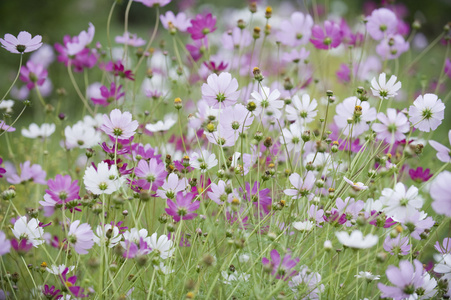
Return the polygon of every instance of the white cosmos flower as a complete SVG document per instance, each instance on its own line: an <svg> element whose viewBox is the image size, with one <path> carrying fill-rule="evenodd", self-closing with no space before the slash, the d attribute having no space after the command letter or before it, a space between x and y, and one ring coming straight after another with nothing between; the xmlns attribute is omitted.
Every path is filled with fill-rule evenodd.
<svg viewBox="0 0 451 300"><path fill-rule="evenodd" d="M389 80L390 81L386 82L386 74L382 72L379 76L379 80L377 81L376 82L376 78L373 78L371 82L371 88L373 95L379 97L381 100L391 98L397 95L397 91L401 88L401 82L396 82L397 78L396 76L392 75Z"/></svg>
<svg viewBox="0 0 451 300"><path fill-rule="evenodd" d="M362 232L358 230L354 230L350 235L346 232L344 231L336 232L335 234L341 244L350 248L359 249L363 249L370 248L376 245L378 241L378 236L370 234L364 237Z"/></svg>
<svg viewBox="0 0 451 300"><path fill-rule="evenodd" d="M198 169L203 173L212 168L218 164L218 161L214 153L211 153L207 150L203 150L200 154L196 152L193 153L190 158L190 164L192 168Z"/></svg>
<svg viewBox="0 0 451 300"><path fill-rule="evenodd" d="M59 275L63 273L66 268L66 265L62 264L60 265L53 265L49 268L48 266L46 269L49 273L56 275ZM70 270L67 272L72 272L70 271L74 270L75 266L71 266L67 267Z"/></svg>
<svg viewBox="0 0 451 300"><path fill-rule="evenodd" d="M267 87L262 87L260 92L255 91L250 94L254 99L249 101L253 101L256 105L256 109L252 112L256 115L258 115L264 110L268 116L269 114L279 120L282 114L280 110L284 105L284 101L279 99L281 93L276 89L272 91Z"/></svg>
<svg viewBox="0 0 451 300"><path fill-rule="evenodd" d="M124 240L132 242L137 244L139 243L141 238L147 242L148 243L149 241L148 232L146 229L142 229L138 230L137 228L131 228L131 230L129 232L128 230L123 233L124 239ZM125 243L121 241L121 244L124 248Z"/></svg>
<svg viewBox="0 0 451 300"><path fill-rule="evenodd" d="M250 277L250 275L246 273L242 272L244 273L235 272L230 274L226 271L221 271L221 275L222 275L224 279L223 282L226 284L232 284L233 282L240 281L248 281L248 280Z"/></svg>
<svg viewBox="0 0 451 300"><path fill-rule="evenodd" d="M154 267L157 271L158 270L165 275L166 275L170 274L174 272L174 269L169 266L166 265L162 262L160 262L159 265L154 265Z"/></svg>
<svg viewBox="0 0 451 300"><path fill-rule="evenodd" d="M157 123L153 124L146 124L145 128L149 131L152 132L160 132L169 130L177 121L177 115L175 114L169 114L165 116L163 121L159 120Z"/></svg>
<svg viewBox="0 0 451 300"><path fill-rule="evenodd" d="M14 105L14 101L12 100L2 100L4 101L0 102L0 109L5 109L6 114L7 113L11 113L12 112L12 108Z"/></svg>
<svg viewBox="0 0 451 300"><path fill-rule="evenodd" d="M386 214L386 215L391 217L398 221L407 218L405 217L412 214L422 207L423 203L423 199L418 193L418 188L411 186L407 191L404 184L399 182L396 185L394 189L386 188L382 190L382 194L380 200L383 205L382 209Z"/></svg>
<svg viewBox="0 0 451 300"><path fill-rule="evenodd" d="M414 127L424 132L429 132L435 130L442 122L444 118L444 114L445 106L438 96L434 94L425 94L424 96L420 95L417 97L413 104L409 109L410 122L414 125Z"/></svg>
<svg viewBox="0 0 451 300"><path fill-rule="evenodd" d="M116 226L112 226L111 224L107 224L104 226L98 225L96 229L96 233L94 235L93 239L96 244L100 246L102 241L106 242L109 248L111 248L115 246L121 241L122 235L121 235L118 227ZM110 237L108 238L107 236L107 232Z"/></svg>
<svg viewBox="0 0 451 300"><path fill-rule="evenodd" d="M366 186L361 182L354 182L350 180L346 177L344 176L343 178L347 183L351 185L351 186L354 190L359 191L368 189L368 186Z"/></svg>
<svg viewBox="0 0 451 300"><path fill-rule="evenodd" d="M109 167L107 163L102 161L97 165L97 170L92 166L88 167L83 178L86 189L93 193L98 195L103 194L111 194L120 189L120 188L125 181L125 177L119 176L116 165L113 165Z"/></svg>
<svg viewBox="0 0 451 300"><path fill-rule="evenodd" d="M370 281L378 280L380 279L380 275L373 275L371 272L367 271L360 271L359 274L355 275L354 277L358 278L362 278L367 280Z"/></svg>
<svg viewBox="0 0 451 300"><path fill-rule="evenodd" d="M293 96L292 101L292 105L288 105L285 109L287 113L287 119L291 121L295 121L302 122L304 125L313 121L317 114L317 99L310 100L310 97L307 93L301 96L302 100L297 95Z"/></svg>
<svg viewBox="0 0 451 300"><path fill-rule="evenodd" d="M150 238L148 243L153 252L156 252L162 259L166 259L172 256L175 250L173 246L173 241L168 239L169 238L165 235L161 235L157 240L157 233L153 233Z"/></svg>
<svg viewBox="0 0 451 300"><path fill-rule="evenodd" d="M34 139L35 138L46 138L53 134L55 131L55 124L53 124L43 123L40 127L36 124L35 123L31 123L28 129L22 129L21 134L25 137Z"/></svg>
<svg viewBox="0 0 451 300"><path fill-rule="evenodd" d="M299 222L295 222L292 224L295 229L299 231L310 231L315 225L312 221L306 220L308 221Z"/></svg>
<svg viewBox="0 0 451 300"><path fill-rule="evenodd" d="M66 139L65 144L66 148L71 149L76 147L83 148L90 148L97 145L101 142L101 132L97 131L92 127L80 121L71 127L67 126L65 129L65 135Z"/></svg>
<svg viewBox="0 0 451 300"><path fill-rule="evenodd" d="M25 238L30 242L31 242L34 247L36 247L44 243L45 241L43 237L44 232L43 228L39 227L39 221L34 218L27 222L27 216L23 216L18 218L15 223L13 228L11 229L15 237L19 240Z"/></svg>

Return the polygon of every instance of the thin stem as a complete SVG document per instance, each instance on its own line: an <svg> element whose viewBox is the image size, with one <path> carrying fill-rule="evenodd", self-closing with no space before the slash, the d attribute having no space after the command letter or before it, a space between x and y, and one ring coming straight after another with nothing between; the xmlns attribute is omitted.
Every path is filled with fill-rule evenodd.
<svg viewBox="0 0 451 300"><path fill-rule="evenodd" d="M23 59L23 55L21 53L20 57L20 61L18 71L15 78L13 82L5 94L0 101L0 105L3 101L7 96L16 82L19 77L21 68L22 66Z"/></svg>

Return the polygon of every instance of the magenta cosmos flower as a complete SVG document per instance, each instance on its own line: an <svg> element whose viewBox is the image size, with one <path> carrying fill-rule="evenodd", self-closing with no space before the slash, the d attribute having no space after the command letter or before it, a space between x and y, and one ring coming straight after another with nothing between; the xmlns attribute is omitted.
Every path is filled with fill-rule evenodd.
<svg viewBox="0 0 451 300"><path fill-rule="evenodd" d="M119 109L115 109L110 113L110 117L103 115L103 123L100 129L108 135L113 138L122 139L128 139L134 136L135 132L139 125L139 123L135 120L132 121L132 114L128 112L122 113Z"/></svg>
<svg viewBox="0 0 451 300"><path fill-rule="evenodd" d="M430 189L430 193L433 200L432 204L432 208L439 214L443 214L447 216L451 216L451 172L445 171L438 175L436 179L432 183Z"/></svg>
<svg viewBox="0 0 451 300"><path fill-rule="evenodd" d="M195 19L191 20L191 26L187 28L187 30L191 35L191 39L196 40L203 39L209 33L213 33L216 29L215 24L216 26L216 17L213 17L211 13L210 13L206 15L204 15L198 14Z"/></svg>
<svg viewBox="0 0 451 300"><path fill-rule="evenodd" d="M394 142L403 140L406 137L404 133L409 132L409 123L407 117L401 112L397 113L396 110L397 109L389 108L387 110L387 116L383 113L378 113L377 116L378 120L382 123L377 123L372 125L372 129L377 133L377 139L382 140L392 145Z"/></svg>
<svg viewBox="0 0 451 300"><path fill-rule="evenodd" d="M286 254L282 260L280 255L276 249L273 249L270 254L271 261L265 257L262 260L263 265L269 267L272 275L279 279L287 280L288 278L293 276L297 274L297 271L294 269L299 262L299 258L293 259L290 254Z"/></svg>
<svg viewBox="0 0 451 300"><path fill-rule="evenodd" d="M181 220L189 220L195 218L197 215L197 213L192 213L200 207L200 201L191 202L195 197L196 195L192 193L187 193L184 196L183 192L178 192L176 198L175 204L171 199L167 199L167 205L170 207L165 209L166 213L172 216L175 222L179 222Z"/></svg>
<svg viewBox="0 0 451 300"><path fill-rule="evenodd" d="M94 104L101 105L105 107L112 103L113 101L117 101L125 95L125 92L121 92L122 86L121 84L118 88L114 82L112 82L109 89L105 86L100 86L100 91L102 98L96 98L92 97L91 100L92 100Z"/></svg>
<svg viewBox="0 0 451 300"><path fill-rule="evenodd" d="M318 25L313 26L310 41L317 49L329 49L338 47L340 44L342 39L341 32L339 25L333 22L326 20L324 24L324 30Z"/></svg>
<svg viewBox="0 0 451 300"><path fill-rule="evenodd" d="M17 38L10 34L5 34L4 39L0 38L0 42L5 49L12 53L20 54L34 51L38 49L42 46L42 38L39 34L32 38L31 34L25 31L21 31L18 35Z"/></svg>
<svg viewBox="0 0 451 300"><path fill-rule="evenodd" d="M240 92L238 89L238 83L236 79L232 77L231 73L224 72L219 75L215 74L211 74L207 79L207 84L204 83L202 86L202 96L212 108L224 108L231 105L235 104L239 96Z"/></svg>
<svg viewBox="0 0 451 300"><path fill-rule="evenodd" d="M94 234L92 230L91 231L91 226L87 223L80 224L80 220L75 220L70 226L68 234L68 240L78 254L87 254L88 252L87 250L92 248L94 244Z"/></svg>
<svg viewBox="0 0 451 300"><path fill-rule="evenodd" d="M399 268L392 265L387 268L386 273L388 280L396 286L388 286L379 282L378 287L382 293L381 298L392 298L396 300L407 299L414 294L417 288L422 287L423 281L423 266L421 262L417 260L414 260L414 266L408 260L402 260L399 264Z"/></svg>
<svg viewBox="0 0 451 300"><path fill-rule="evenodd" d="M37 86L42 86L47 78L48 73L46 69L40 64L36 64L31 61L28 61L26 65L27 66L22 66L20 72L20 79L24 82L25 82L28 89L30 90Z"/></svg>

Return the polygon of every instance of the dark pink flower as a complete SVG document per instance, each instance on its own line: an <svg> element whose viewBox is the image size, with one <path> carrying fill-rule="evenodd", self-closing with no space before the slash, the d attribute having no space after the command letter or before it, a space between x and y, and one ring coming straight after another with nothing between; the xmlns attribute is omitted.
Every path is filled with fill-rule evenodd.
<svg viewBox="0 0 451 300"><path fill-rule="evenodd" d="M15 251L19 253L20 255L24 255L28 252L30 251L33 246L33 243L25 238L23 238L19 241L13 238L11 241L11 245Z"/></svg>
<svg viewBox="0 0 451 300"><path fill-rule="evenodd" d="M207 38L203 38L205 39L194 40L193 43L194 44L188 44L187 43L186 48L189 52L191 56L194 61L198 61L208 49L208 42Z"/></svg>
<svg viewBox="0 0 451 300"><path fill-rule="evenodd" d="M60 279L64 287L67 288L72 295L78 298L81 298L88 297L88 294L83 294L84 290L80 286L76 286L77 276L72 276L68 278L67 277L67 273L69 272L69 268L66 267L66 268L60 276Z"/></svg>
<svg viewBox="0 0 451 300"><path fill-rule="evenodd" d="M126 251L123 253L123 257L126 258L134 258L138 256L141 256L149 254L152 250L145 240L141 237L140 236L139 244L140 245L138 245L132 241L129 240L125 240L124 245Z"/></svg>
<svg viewBox="0 0 451 300"><path fill-rule="evenodd" d="M341 43L342 39L341 32L339 25L333 22L326 20L324 24L324 29L318 25L314 25L312 29L312 33L310 41L317 49L329 49L338 47Z"/></svg>
<svg viewBox="0 0 451 300"><path fill-rule="evenodd" d="M102 98L91 98L94 104L99 105L106 107L114 101L116 101L123 97L125 94L125 92L121 92L122 86L121 84L118 88L114 82L112 82L109 89L105 86L101 86L100 89L101 94Z"/></svg>
<svg viewBox="0 0 451 300"><path fill-rule="evenodd" d="M198 14L195 19L191 20L191 26L187 28L187 30L191 35L192 40L197 40L205 38L207 34L214 32L216 29L215 24L216 26L216 17L213 17L211 13L210 13L206 15L204 15Z"/></svg>
<svg viewBox="0 0 451 300"><path fill-rule="evenodd" d="M6 169L5 169L1 167L0 168L0 178L1 178L4 176L2 175L6 173ZM0 165L2 164L3 160L0 156Z"/></svg>
<svg viewBox="0 0 451 300"><path fill-rule="evenodd" d="M49 287L47 284L43 287L45 288L41 291L46 299L50 299L54 300L62 298L63 296L64 295L60 294L60 290L53 286Z"/></svg>
<svg viewBox="0 0 451 300"><path fill-rule="evenodd" d="M419 183L428 181L433 175L434 174L430 173L430 169L429 168L424 170L423 169L422 167L418 167L415 169L410 169L409 172L411 179Z"/></svg>
<svg viewBox="0 0 451 300"><path fill-rule="evenodd" d="M200 207L200 201L196 201L192 202L196 195L192 193L187 193L184 196L183 192L178 192L176 198L175 204L171 199L167 198L167 205L170 207L165 209L166 213L172 216L175 222L179 222L181 220L189 220L195 218L197 215L197 213L192 213Z"/></svg>
<svg viewBox="0 0 451 300"><path fill-rule="evenodd" d="M276 249L273 249L270 254L271 261L265 257L262 260L263 265L271 269L271 274L279 279L287 280L288 278L293 276L297 274L297 271L294 269L299 262L299 258L292 258L290 254L286 254L282 260L280 255Z"/></svg>
<svg viewBox="0 0 451 300"><path fill-rule="evenodd" d="M70 175L64 175L57 174L55 180L49 179L47 183L49 188L45 192L50 195L54 201L67 202L75 199L79 199L79 191L80 187L78 185L78 180L72 181Z"/></svg>
<svg viewBox="0 0 451 300"><path fill-rule="evenodd" d="M135 175L139 178L144 178L136 182L142 189L147 190L151 189L152 191L156 191L159 187L163 185L165 179L167 174L164 163L159 163L157 159L153 158L148 162L145 160L140 160L135 170Z"/></svg>
<svg viewBox="0 0 451 300"><path fill-rule="evenodd" d="M27 84L27 88L30 90L37 86L42 86L44 83L47 77L48 73L46 69L40 64L36 64L31 61L28 61L26 65L27 66L22 66L20 72L20 79Z"/></svg>
<svg viewBox="0 0 451 300"><path fill-rule="evenodd" d="M268 188L260 190L259 189L260 184L256 181L251 189L249 181L245 183L245 187L246 191L244 192L240 189L243 194L244 199L253 203L261 214L268 214L271 210L272 200L269 195L270 191Z"/></svg>
<svg viewBox="0 0 451 300"><path fill-rule="evenodd" d="M79 52L74 55L70 55L67 46L78 38L77 36L72 38L67 34L63 39L63 45L58 43L55 44L55 49L59 54L57 58L59 62L63 62L67 67L70 63L73 68L75 72L82 72L86 68L91 68L96 65L98 57L97 58L97 53L87 47L84 48Z"/></svg>

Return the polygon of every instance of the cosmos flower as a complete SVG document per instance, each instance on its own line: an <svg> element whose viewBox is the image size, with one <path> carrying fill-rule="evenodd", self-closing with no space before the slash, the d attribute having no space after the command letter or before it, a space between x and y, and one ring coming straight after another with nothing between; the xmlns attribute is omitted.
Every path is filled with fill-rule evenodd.
<svg viewBox="0 0 451 300"><path fill-rule="evenodd" d="M30 90L37 86L42 86L46 80L47 78L48 73L46 69L39 63L33 63L32 61L28 61L26 65L21 67L20 75L20 79L24 82L25 82L28 89Z"/></svg>
<svg viewBox="0 0 451 300"><path fill-rule="evenodd" d="M375 40L380 40L390 34L395 34L397 31L398 20L394 12L386 8L381 8L379 9L375 9L367 19L366 28L371 37Z"/></svg>
<svg viewBox="0 0 451 300"><path fill-rule="evenodd" d="M183 192L179 192L176 197L176 201L175 202L168 198L167 201L168 208L165 209L166 213L172 216L175 222L179 222L181 220L189 220L195 218L197 215L197 213L192 213L200 207L200 201L196 201L192 202L196 195L192 193L187 193L184 196Z"/></svg>
<svg viewBox="0 0 451 300"><path fill-rule="evenodd" d="M282 44L289 46L294 47L307 44L309 40L312 33L312 28L314 24L313 19L310 15L306 14L305 15L301 12L293 12L291 15L289 20L283 20L280 25L280 30L278 33L278 38Z"/></svg>
<svg viewBox="0 0 451 300"><path fill-rule="evenodd" d="M39 226L39 221L35 218L33 218L28 221L26 216L22 216L16 220L12 229L11 229L15 237L19 240L25 239L32 244L36 248L45 242L44 237L43 239L44 232L43 228Z"/></svg>
<svg viewBox="0 0 451 300"><path fill-rule="evenodd" d="M447 163L451 161L451 150L440 143L433 140L430 140L429 143L437 152L436 157L442 162ZM451 130L449 130L448 135L449 142L451 145Z"/></svg>
<svg viewBox="0 0 451 300"><path fill-rule="evenodd" d="M131 138L134 134L139 125L137 120L132 120L132 114L128 112L122 113L119 109L115 109L111 111L109 118L106 114L103 117L103 123L100 129L110 136L119 139L127 139Z"/></svg>
<svg viewBox="0 0 451 300"><path fill-rule="evenodd" d="M379 282L378 286L379 289L382 293L382 298L393 298L396 300L407 299L414 294L417 289L422 286L423 282L423 266L421 262L415 259L413 262L413 264L407 260L401 260L399 263L399 268L392 265L387 268L386 273L388 280L396 286L388 286Z"/></svg>
<svg viewBox="0 0 451 300"><path fill-rule="evenodd" d="M119 44L123 44L135 47L140 47L145 45L146 43L146 41L141 38L136 35L138 34L132 34L127 32L123 32L125 33L121 36L116 36L115 38L115 42Z"/></svg>
<svg viewBox="0 0 451 300"><path fill-rule="evenodd" d="M354 230L350 235L347 232L343 231L339 231L335 232L335 234L340 243L350 248L357 249L365 249L370 248L376 245L378 241L378 236L371 234L366 235L368 236L363 236L362 232L358 230Z"/></svg>
<svg viewBox="0 0 451 300"><path fill-rule="evenodd" d="M25 137L33 139L38 138L43 138L41 139L47 138L52 135L55 131L56 127L55 124L52 124L44 123L40 126L34 123L31 123L28 129L22 129L21 134Z"/></svg>
<svg viewBox="0 0 451 300"><path fill-rule="evenodd" d="M187 31L191 34L191 38L194 40L199 40L205 38L207 34L214 32L216 29L215 24L216 26L216 17L212 16L212 13L207 13L209 14L205 15L200 14L196 15L196 18L191 20L191 26L187 28Z"/></svg>
<svg viewBox="0 0 451 300"><path fill-rule="evenodd" d="M227 72L224 72L219 75L215 74L211 74L207 79L207 83L202 84L202 98L213 108L224 108L235 104L239 96L240 92L238 89L238 84L237 79L233 78L231 74Z"/></svg>
<svg viewBox="0 0 451 300"><path fill-rule="evenodd" d="M92 165L87 168L85 174L83 178L86 189L94 194L100 195L101 194L111 194L120 189L125 180L124 178L119 176L116 165L109 167L107 163L102 161L98 164L96 168Z"/></svg>
<svg viewBox="0 0 451 300"><path fill-rule="evenodd" d="M331 21L326 20L324 23L324 29L317 25L313 25L310 41L317 49L325 49L325 50L338 47L341 43L342 39L341 32L339 25Z"/></svg>
<svg viewBox="0 0 451 300"><path fill-rule="evenodd" d="M282 258L278 251L275 249L273 249L270 254L271 261L265 257L262 260L262 264L270 269L272 275L279 279L287 280L289 278L297 274L297 271L294 269L299 262L299 258L294 258L288 253Z"/></svg>
<svg viewBox="0 0 451 300"><path fill-rule="evenodd" d="M87 254L89 249L94 245L94 234L92 230L91 231L91 226L87 223L80 224L80 220L76 220L70 225L68 235L68 242L74 247L75 251L79 254Z"/></svg>
<svg viewBox="0 0 451 300"><path fill-rule="evenodd" d="M437 176L432 183L430 189L430 193L433 200L432 207L437 214L443 214L447 216L451 216L451 184L450 186L451 180L451 172L447 171L444 171L437 175Z"/></svg>
<svg viewBox="0 0 451 300"><path fill-rule="evenodd" d="M298 95L293 96L292 101L292 105L287 105L285 109L287 113L287 119L291 121L296 121L300 122L300 124L304 125L309 123L313 121L317 114L317 103L316 99L311 100L309 94L302 94L302 102Z"/></svg>
<svg viewBox="0 0 451 300"><path fill-rule="evenodd" d="M381 112L377 114L377 118L382 123L374 123L371 128L376 132L378 140L383 140L390 144L394 144L394 142L400 141L406 138L404 133L408 132L410 127L407 117L401 112L397 113L395 109L391 108L387 108L387 115Z"/></svg>
<svg viewBox="0 0 451 300"><path fill-rule="evenodd" d="M419 95L416 99L413 104L409 109L409 120L413 125L413 126L421 131L426 132L434 131L442 122L444 118L444 114L445 106L441 100L440 100L436 94L427 94L423 95Z"/></svg>
<svg viewBox="0 0 451 300"><path fill-rule="evenodd" d="M387 99L396 96L398 91L401 87L401 82L396 82L397 78L394 74L391 76L388 82L386 82L386 74L382 72L379 76L379 80L377 82L375 76L371 81L371 89L374 96L378 96L381 100Z"/></svg>
<svg viewBox="0 0 451 300"><path fill-rule="evenodd" d="M21 31L18 35L17 38L10 34L5 34L4 39L0 38L0 42L5 49L12 53L21 54L34 51L38 49L42 46L42 38L39 34L34 37L29 33L25 31Z"/></svg>

